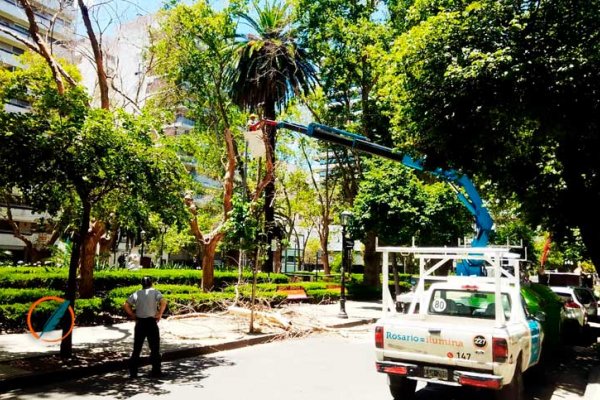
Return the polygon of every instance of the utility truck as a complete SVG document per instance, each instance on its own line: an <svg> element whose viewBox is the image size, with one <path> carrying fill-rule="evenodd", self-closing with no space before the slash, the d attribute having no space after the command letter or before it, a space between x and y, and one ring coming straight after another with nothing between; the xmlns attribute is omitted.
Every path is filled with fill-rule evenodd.
<svg viewBox="0 0 600 400"><path fill-rule="evenodd" d="M497 398L504 400L519 400L523 398L523 385L522 374L540 362L544 334L542 326L546 316L540 312L533 316L528 310L520 285L519 255L500 248L453 248L377 247L383 254L383 317L377 321L375 329L376 361L377 371L388 375L391 394L396 400L413 398L418 380L452 386L470 386L494 390ZM420 266L420 276L407 313L398 313L389 289L388 260L391 253L412 254ZM447 276L439 272L467 259L480 261L488 276Z"/></svg>

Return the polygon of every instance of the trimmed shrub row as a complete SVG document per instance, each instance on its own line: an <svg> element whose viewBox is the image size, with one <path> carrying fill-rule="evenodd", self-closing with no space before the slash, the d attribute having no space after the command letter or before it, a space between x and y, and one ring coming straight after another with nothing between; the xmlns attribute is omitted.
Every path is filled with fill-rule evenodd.
<svg viewBox="0 0 600 400"><path fill-rule="evenodd" d="M237 271L215 271L215 291L211 293L203 293L199 286L202 271L181 269L173 270L146 269L137 271L123 270L108 270L95 272L94 281L97 294L101 296L90 299L78 299L75 308L77 325L103 324L125 320L125 314L122 309L122 305L130 294L141 288L140 281L143 276L151 276L155 283L155 287L164 294L169 303L168 313L173 314L220 309L235 297L235 285L238 280ZM54 296L63 297L67 276L67 268L41 267L0 267L0 330L25 330L27 314L32 303L43 296ZM327 281L290 283L288 276L281 274L269 274L259 273L257 277L258 284L256 298L269 301L273 306L286 301L287 295L277 290L303 288L312 302L337 301L340 296L339 277L330 276ZM359 299L379 298L382 290L362 286L362 275L353 273L346 285L348 297ZM51 304L42 304L37 308L32 317L34 325L44 323L56 307ZM244 301L250 301L252 273L246 272L243 277L245 283L240 288L240 295ZM408 274L400 283L403 288L410 289Z"/></svg>
<svg viewBox="0 0 600 400"><path fill-rule="evenodd" d="M4 330L27 330L27 317L32 303L17 303L0 305L0 327ZM102 307L103 300L99 298L91 299L77 299L75 307L76 323L80 325L98 324L103 322ZM40 330L56 308L56 305L51 302L43 302L36 307L31 316L31 322L34 329Z"/></svg>
<svg viewBox="0 0 600 400"><path fill-rule="evenodd" d="M97 271L94 275L94 284L96 291L107 292L117 287L139 285L142 276L150 276L156 284L192 285L199 285L203 271L187 269L168 270L156 269L146 269L134 271L122 269L118 270ZM35 287L61 290L65 289L68 272L67 268L25 267L0 267L0 288L35 288ZM215 271L215 287L219 289L236 283L238 279L237 272L225 271ZM274 274L258 273L257 282L286 283L290 281L285 274ZM250 281L253 275L249 272L244 272L243 280Z"/></svg>
<svg viewBox="0 0 600 400"><path fill-rule="evenodd" d="M34 289L6 288L2 288L0 291L0 305L4 304L21 303L32 303L42 297L49 296L55 296L60 297L64 295L64 291L49 289Z"/></svg>

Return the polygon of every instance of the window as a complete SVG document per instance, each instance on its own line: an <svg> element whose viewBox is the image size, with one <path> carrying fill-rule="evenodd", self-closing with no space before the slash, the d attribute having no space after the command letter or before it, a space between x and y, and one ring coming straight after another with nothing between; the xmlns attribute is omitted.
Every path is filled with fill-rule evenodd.
<svg viewBox="0 0 600 400"><path fill-rule="evenodd" d="M445 315L474 318L495 319L495 294L492 292L468 291L464 290L435 290L429 307L428 313L432 315ZM508 294L502 293L502 307L504 311L506 319L510 319L511 303Z"/></svg>
<svg viewBox="0 0 600 400"><path fill-rule="evenodd" d="M584 304L588 304L594 302L595 300L592 294L589 290L581 289L574 289L574 293L580 303Z"/></svg>

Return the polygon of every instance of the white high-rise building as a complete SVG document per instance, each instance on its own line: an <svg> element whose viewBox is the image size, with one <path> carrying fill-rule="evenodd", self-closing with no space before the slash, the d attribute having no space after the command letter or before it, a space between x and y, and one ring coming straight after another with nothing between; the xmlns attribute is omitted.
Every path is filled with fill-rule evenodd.
<svg viewBox="0 0 600 400"><path fill-rule="evenodd" d="M12 227L9 222L7 205L9 205L13 220L19 228L19 232L35 244L48 239L48 235L37 225L41 219L49 216L34 213L30 207L22 202L17 193L13 193L8 199L3 196L0 200L0 251L4 259L9 252L14 260L24 259L25 246L24 242L14 236ZM74 35L74 23L75 13L72 6L73 0L30 0L34 10L40 32L51 46L54 52L62 56L67 55L61 44L73 41ZM0 68L22 68L17 56L24 53L27 47L19 38L30 41L29 22L23 9L17 0L0 0L0 45ZM10 100L4 106L4 110L8 112L28 112L28 103L18 100Z"/></svg>

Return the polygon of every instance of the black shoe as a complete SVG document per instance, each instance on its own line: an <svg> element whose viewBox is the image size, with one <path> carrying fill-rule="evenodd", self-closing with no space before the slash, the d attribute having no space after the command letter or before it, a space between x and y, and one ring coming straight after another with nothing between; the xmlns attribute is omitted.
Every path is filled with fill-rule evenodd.
<svg viewBox="0 0 600 400"><path fill-rule="evenodd" d="M130 373L129 376L131 379L134 379L138 377L138 374L136 373Z"/></svg>
<svg viewBox="0 0 600 400"><path fill-rule="evenodd" d="M158 378L162 377L163 375L164 374L160 371L152 371L151 373L151 377Z"/></svg>

